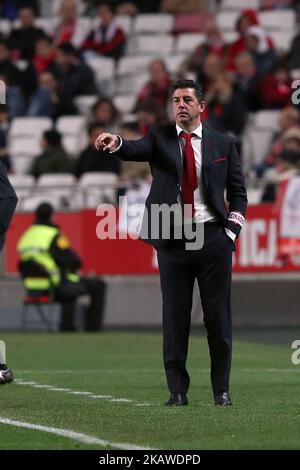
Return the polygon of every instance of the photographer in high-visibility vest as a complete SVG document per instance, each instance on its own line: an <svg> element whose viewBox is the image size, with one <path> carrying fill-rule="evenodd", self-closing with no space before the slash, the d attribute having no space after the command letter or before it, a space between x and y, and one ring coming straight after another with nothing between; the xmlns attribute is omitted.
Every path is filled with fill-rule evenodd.
<svg viewBox="0 0 300 470"><path fill-rule="evenodd" d="M90 295L90 304L85 313L85 331L96 331L102 329L106 285L102 279L93 279L81 277L77 272L80 268L82 263L78 255L71 247L68 238L60 232L59 227L53 223L53 207L47 203L41 203L35 212L36 218L33 224L23 235L19 241L17 248L20 254L20 265L25 287L30 292L48 292L52 289L55 295L55 300L61 304L61 314L60 331L75 331L74 323L76 302L77 298L82 295ZM39 266L46 272L46 276L32 276L32 264Z"/></svg>

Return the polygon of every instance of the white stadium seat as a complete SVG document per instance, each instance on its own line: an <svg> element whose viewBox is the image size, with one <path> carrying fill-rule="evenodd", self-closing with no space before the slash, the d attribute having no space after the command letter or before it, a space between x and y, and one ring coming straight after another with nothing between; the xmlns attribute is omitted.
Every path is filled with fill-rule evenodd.
<svg viewBox="0 0 300 470"><path fill-rule="evenodd" d="M221 10L228 10L241 11L246 9L250 9L259 10L261 2L261 0L222 0L221 5Z"/></svg>
<svg viewBox="0 0 300 470"><path fill-rule="evenodd" d="M238 18L240 13L236 11L227 11L225 12L221 12L216 15L216 20L217 24L221 31L234 31L237 19Z"/></svg>
<svg viewBox="0 0 300 470"><path fill-rule="evenodd" d="M147 71L148 65L149 67L150 62L156 58L156 54L152 56L148 56L122 57L119 61L117 69L117 75L120 76L133 75L139 72L143 72Z"/></svg>
<svg viewBox="0 0 300 470"><path fill-rule="evenodd" d="M82 175L79 182L79 186L83 194L85 207L96 207L103 202L107 202L115 204L116 200L116 188L118 187L119 179L117 175L113 173L107 172L87 172Z"/></svg>
<svg viewBox="0 0 300 470"><path fill-rule="evenodd" d="M10 34L11 28L11 22L8 20L4 19L0 19L0 33L4 35L4 36L8 36Z"/></svg>
<svg viewBox="0 0 300 470"><path fill-rule="evenodd" d="M172 74L176 74L179 70L182 64L186 61L187 57L185 53L180 53L182 54L177 54L173 55L170 57L166 58L166 64L168 72Z"/></svg>
<svg viewBox="0 0 300 470"><path fill-rule="evenodd" d="M76 97L74 101L77 108L80 113L84 116L88 116L92 107L96 102L98 100L98 96L96 95L83 95Z"/></svg>
<svg viewBox="0 0 300 470"><path fill-rule="evenodd" d="M269 32L269 36L270 36L274 44L274 46L278 51L287 52L289 51L294 35L293 31L287 30L283 31L273 31Z"/></svg>
<svg viewBox="0 0 300 470"><path fill-rule="evenodd" d="M173 36L167 34L163 34L149 35L144 34L142 35L137 35L134 39L132 45L132 52L136 54L154 54L159 52L159 55L167 55L172 53L174 45L174 40Z"/></svg>
<svg viewBox="0 0 300 470"><path fill-rule="evenodd" d="M172 31L174 24L174 16L171 14L166 14L163 13L159 14L138 14L135 18L134 24L133 26L133 30L135 34L144 33L154 33L156 32L160 34L165 33L169 33Z"/></svg>
<svg viewBox="0 0 300 470"><path fill-rule="evenodd" d="M52 128L53 124L51 119L46 117L17 117L19 118L14 118L11 124L9 132L9 138L20 137L40 137L44 131L48 130Z"/></svg>
<svg viewBox="0 0 300 470"><path fill-rule="evenodd" d="M135 94L131 95L118 95L113 98L113 102L116 107L123 113L121 114L127 113L125 114L130 113L132 112L135 105L137 99Z"/></svg>
<svg viewBox="0 0 300 470"><path fill-rule="evenodd" d="M267 31L278 30L286 30L295 31L295 15L292 9L286 10L279 10L263 11L259 13L259 20L261 24Z"/></svg>
<svg viewBox="0 0 300 470"><path fill-rule="evenodd" d="M205 34L201 33L181 33L177 38L175 48L175 52L178 53L176 54L185 52L188 53L192 53L194 49L198 46L202 44L206 41L206 37Z"/></svg>
<svg viewBox="0 0 300 470"><path fill-rule="evenodd" d="M132 30L133 24L133 18L128 15L116 15L115 17L115 21L118 26L120 26L126 35L130 35Z"/></svg>

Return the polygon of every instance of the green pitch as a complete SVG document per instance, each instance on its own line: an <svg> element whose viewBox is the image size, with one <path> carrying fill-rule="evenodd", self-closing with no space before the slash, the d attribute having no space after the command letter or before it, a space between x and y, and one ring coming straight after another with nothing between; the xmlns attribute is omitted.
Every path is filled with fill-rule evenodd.
<svg viewBox="0 0 300 470"><path fill-rule="evenodd" d="M209 376L209 358L205 336L195 334L190 338L189 367L191 382L188 407L168 408L162 405L169 395L166 389L161 356L161 333L125 332L109 332L101 334L4 334L0 337L6 342L8 364L13 369L16 381L12 384L0 387L0 449L103 449L140 447L158 449L300 449L300 367L291 363L291 339L300 339L299 328L282 344L262 343L264 335L253 336L253 341L237 335L234 344L231 390L234 407L213 407Z"/></svg>

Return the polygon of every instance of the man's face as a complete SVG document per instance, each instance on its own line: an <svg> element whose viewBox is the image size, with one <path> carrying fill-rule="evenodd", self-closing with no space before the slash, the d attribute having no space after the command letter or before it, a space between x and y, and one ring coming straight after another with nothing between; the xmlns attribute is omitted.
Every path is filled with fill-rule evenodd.
<svg viewBox="0 0 300 470"><path fill-rule="evenodd" d="M195 94L195 90L192 88L185 88L183 89L177 89L173 94L172 100L173 108L173 113L177 124L181 127L190 126L195 126L196 129L200 125L201 119L201 112L203 112L205 105L204 101L199 102Z"/></svg>

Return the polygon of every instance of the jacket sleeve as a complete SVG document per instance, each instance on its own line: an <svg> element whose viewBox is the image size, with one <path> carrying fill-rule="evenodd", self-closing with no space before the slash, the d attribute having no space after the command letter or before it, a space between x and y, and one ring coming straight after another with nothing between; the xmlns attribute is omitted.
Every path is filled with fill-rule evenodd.
<svg viewBox="0 0 300 470"><path fill-rule="evenodd" d="M60 233L54 238L52 242L49 250L55 261L62 271L69 271L74 272L78 270L83 265L79 256L71 247L69 241L65 236Z"/></svg>
<svg viewBox="0 0 300 470"><path fill-rule="evenodd" d="M113 156L114 155L125 161L150 162L152 162L155 158L155 138L151 130L148 135L139 139L135 141L123 140L122 138L122 144L119 150L113 152Z"/></svg>
<svg viewBox="0 0 300 470"><path fill-rule="evenodd" d="M0 161L0 252L4 246L5 240L5 236L16 207L18 199L14 190L6 175L6 173L3 165Z"/></svg>
<svg viewBox="0 0 300 470"><path fill-rule="evenodd" d="M226 227L238 236L245 220L247 204L247 197L244 177L242 171L240 159L233 141L232 141L229 153L229 163L228 174L226 183L227 197L229 204L229 215L226 223Z"/></svg>

